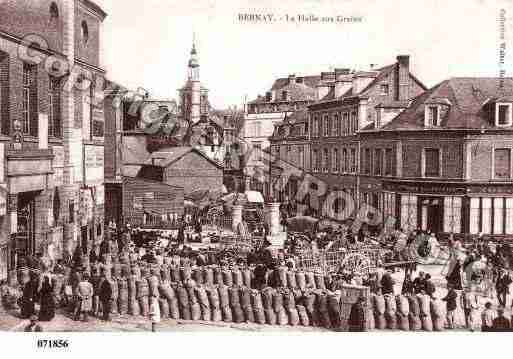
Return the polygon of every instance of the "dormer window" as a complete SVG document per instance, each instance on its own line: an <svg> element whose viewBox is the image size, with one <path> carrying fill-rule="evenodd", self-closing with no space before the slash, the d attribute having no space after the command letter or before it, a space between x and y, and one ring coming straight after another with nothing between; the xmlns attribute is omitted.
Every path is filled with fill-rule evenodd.
<svg viewBox="0 0 513 359"><path fill-rule="evenodd" d="M501 127L507 127L512 126L512 108L513 104L511 103L497 103L496 105L495 118L495 122L496 126Z"/></svg>
<svg viewBox="0 0 513 359"><path fill-rule="evenodd" d="M425 111L425 126L428 127L438 127L440 124L440 107L437 105L427 105Z"/></svg>
<svg viewBox="0 0 513 359"><path fill-rule="evenodd" d="M282 101L287 101L288 97L288 93L287 91L283 91L282 94Z"/></svg>

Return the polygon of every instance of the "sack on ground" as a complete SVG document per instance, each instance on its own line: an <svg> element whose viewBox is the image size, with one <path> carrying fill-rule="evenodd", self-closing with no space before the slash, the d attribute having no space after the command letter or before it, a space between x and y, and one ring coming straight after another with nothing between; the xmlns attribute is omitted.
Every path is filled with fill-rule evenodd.
<svg viewBox="0 0 513 359"><path fill-rule="evenodd" d="M234 268L232 271L233 284L236 286L243 286L244 284L242 273L240 269L238 268Z"/></svg>
<svg viewBox="0 0 513 359"><path fill-rule="evenodd" d="M266 320L266 324L271 325L276 325L277 323L277 318L276 314L272 308L268 309L264 309L265 318Z"/></svg>
<svg viewBox="0 0 513 359"><path fill-rule="evenodd" d="M422 330L426 331L430 331L429 332L433 330L433 324L432 320L430 316L422 316L421 318Z"/></svg>
<svg viewBox="0 0 513 359"><path fill-rule="evenodd" d="M301 305L296 305L296 307L299 317L300 324L303 326L309 326L310 324L309 317L305 307Z"/></svg>
<svg viewBox="0 0 513 359"><path fill-rule="evenodd" d="M306 277L304 272L299 271L295 273L296 284L299 289L301 290L305 290L306 288Z"/></svg>
<svg viewBox="0 0 513 359"><path fill-rule="evenodd" d="M410 313L408 317L409 318L409 322L410 330L413 331L418 331L422 329L422 324L419 316L412 313Z"/></svg>
<svg viewBox="0 0 513 359"><path fill-rule="evenodd" d="M159 303L161 318L169 318L170 316L170 310L168 301L164 298L159 298Z"/></svg>
<svg viewBox="0 0 513 359"><path fill-rule="evenodd" d="M291 289L292 289L297 287L296 278L296 274L294 271L290 270L288 270L286 275L287 279L287 287Z"/></svg>
<svg viewBox="0 0 513 359"><path fill-rule="evenodd" d="M375 311L375 325L376 329L382 330L387 328L387 322L384 314L376 313Z"/></svg>
<svg viewBox="0 0 513 359"><path fill-rule="evenodd" d="M148 317L149 313L149 300L148 296L143 296L138 298L139 305L140 309L140 315L142 315L144 317Z"/></svg>

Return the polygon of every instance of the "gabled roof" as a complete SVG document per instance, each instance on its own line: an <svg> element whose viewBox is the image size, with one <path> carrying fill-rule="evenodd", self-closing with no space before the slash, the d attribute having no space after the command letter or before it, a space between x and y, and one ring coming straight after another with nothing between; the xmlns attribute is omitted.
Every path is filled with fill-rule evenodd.
<svg viewBox="0 0 513 359"><path fill-rule="evenodd" d="M182 158L187 154L191 152L195 152L219 168L224 168L221 164L214 160L210 158L200 150L196 148L192 147L170 147L152 153L144 163L144 165L152 165L165 168L176 162Z"/></svg>
<svg viewBox="0 0 513 359"><path fill-rule="evenodd" d="M326 96L325 96L314 104L336 101L340 99L359 96L366 97L371 89L377 84L381 82L388 76L397 69L398 64L396 63L380 68L379 68L374 71L361 72L351 75L354 76L364 75L369 76L375 76L373 80L364 88L358 93L354 93L352 86L344 93L338 97L335 97L335 91L333 87L330 90ZM425 90L428 88L423 84L414 76L410 72L410 76L419 86Z"/></svg>
<svg viewBox="0 0 513 359"><path fill-rule="evenodd" d="M513 95L513 78L477 78L463 77L447 79L413 99L412 104L395 118L381 129L386 130L405 130L424 129L424 123L425 105L434 103L444 105L448 111L442 115L440 127L450 129L470 129L495 128L495 122L490 119L490 114L484 107L491 99L509 96Z"/></svg>

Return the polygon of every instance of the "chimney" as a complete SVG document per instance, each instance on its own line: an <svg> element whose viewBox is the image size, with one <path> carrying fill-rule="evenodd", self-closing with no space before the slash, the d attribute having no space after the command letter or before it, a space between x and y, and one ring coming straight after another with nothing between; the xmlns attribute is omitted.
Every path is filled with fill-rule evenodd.
<svg viewBox="0 0 513 359"><path fill-rule="evenodd" d="M291 84L295 84L296 82L296 75L294 74L292 74L288 76L288 83Z"/></svg>
<svg viewBox="0 0 513 359"><path fill-rule="evenodd" d="M410 59L409 55L397 55L397 91L396 100L402 101L410 99L409 88L409 67Z"/></svg>

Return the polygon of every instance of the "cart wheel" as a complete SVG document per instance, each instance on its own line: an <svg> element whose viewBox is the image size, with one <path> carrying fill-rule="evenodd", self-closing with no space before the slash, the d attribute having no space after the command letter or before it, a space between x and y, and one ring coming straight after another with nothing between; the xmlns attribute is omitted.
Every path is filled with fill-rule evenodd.
<svg viewBox="0 0 513 359"><path fill-rule="evenodd" d="M354 275L365 275L369 273L371 268L371 263L370 259L366 256L359 253L352 253L347 255L342 262L341 267L341 271L350 273Z"/></svg>

